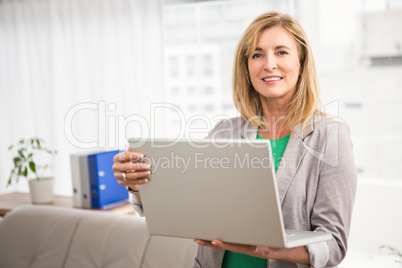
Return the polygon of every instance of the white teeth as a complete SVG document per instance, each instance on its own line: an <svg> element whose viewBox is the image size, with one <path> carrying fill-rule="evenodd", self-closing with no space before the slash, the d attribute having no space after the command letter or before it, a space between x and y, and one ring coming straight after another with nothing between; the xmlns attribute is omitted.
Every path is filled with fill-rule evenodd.
<svg viewBox="0 0 402 268"><path fill-rule="evenodd" d="M269 77L271 78L266 78L262 80L269 82L270 81L278 81L282 79L281 77Z"/></svg>

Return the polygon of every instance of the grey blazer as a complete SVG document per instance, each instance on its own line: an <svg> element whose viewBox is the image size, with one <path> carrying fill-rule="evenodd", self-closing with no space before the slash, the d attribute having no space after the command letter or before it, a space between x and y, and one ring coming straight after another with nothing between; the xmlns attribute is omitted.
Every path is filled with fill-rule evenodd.
<svg viewBox="0 0 402 268"><path fill-rule="evenodd" d="M347 240L350 228L351 217L355 196L357 180L357 174L354 162L350 132L347 124L338 118L316 115L307 127L303 130L300 125L295 126L288 143L277 172L277 182L281 203L285 228L294 229L320 231L332 234L332 240L307 246L311 267L336 267L344 259L347 249ZM256 139L258 128L246 123L241 117L220 121L210 133L208 139ZM214 250L207 247L199 246L193 267L214 268L221 268L224 250ZM275 260L268 260L268 268L285 267L305 267L307 266Z"/></svg>

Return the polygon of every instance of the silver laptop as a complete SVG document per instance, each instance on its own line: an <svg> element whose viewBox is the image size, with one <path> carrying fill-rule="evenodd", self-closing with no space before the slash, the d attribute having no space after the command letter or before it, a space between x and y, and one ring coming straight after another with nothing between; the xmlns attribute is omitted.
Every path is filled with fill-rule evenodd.
<svg viewBox="0 0 402 268"><path fill-rule="evenodd" d="M295 247L328 240L333 237L328 233L284 229L282 214L277 188L270 144L268 140L255 140L251 141L233 140L214 140L180 141L160 139L137 139L131 138L129 142L132 149L138 150L145 154L144 161L150 163L152 172L149 183L140 186L140 191L149 233L155 235L178 237L209 240L219 239L225 242L283 248Z"/></svg>

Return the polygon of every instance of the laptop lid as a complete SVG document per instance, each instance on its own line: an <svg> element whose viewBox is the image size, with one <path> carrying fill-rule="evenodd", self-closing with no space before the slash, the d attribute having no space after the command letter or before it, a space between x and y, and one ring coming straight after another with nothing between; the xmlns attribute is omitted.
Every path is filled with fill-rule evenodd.
<svg viewBox="0 0 402 268"><path fill-rule="evenodd" d="M253 245L261 245L275 247L288 247L286 240L275 176L272 155L269 140L255 140L251 141L237 140L210 140L183 141L160 139L132 139L128 141L131 148L138 150L145 154L144 161L150 163L152 172L149 183L140 186L141 198L145 213L149 234L209 240L219 239L226 242ZM304 243L298 241L290 246L297 246ZM290 238L296 236L291 233Z"/></svg>

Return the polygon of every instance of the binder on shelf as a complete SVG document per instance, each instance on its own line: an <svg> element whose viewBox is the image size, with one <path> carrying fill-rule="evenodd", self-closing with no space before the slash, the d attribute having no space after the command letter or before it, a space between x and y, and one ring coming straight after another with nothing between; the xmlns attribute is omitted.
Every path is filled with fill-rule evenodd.
<svg viewBox="0 0 402 268"><path fill-rule="evenodd" d="M74 154L70 155L71 170L73 191L73 198L72 196L73 203L73 207L80 208L86 208L90 209L91 207L90 187L89 180L88 157L88 153L82 153L80 154Z"/></svg>
<svg viewBox="0 0 402 268"><path fill-rule="evenodd" d="M113 157L120 151L109 151L101 153L89 155L88 158L89 175L91 190L91 204L92 208L104 208L115 203L127 200L129 196L128 192L124 186L119 185L115 177L114 176L114 172L112 168L113 164Z"/></svg>
<svg viewBox="0 0 402 268"><path fill-rule="evenodd" d="M119 185L117 181L114 177L114 172L112 168L113 162L113 156L120 152L116 150L114 151L99 152L90 154L79 154L71 155L72 180L73 184L73 206L83 208L105 208L119 202L126 201L128 198L128 193L124 186Z"/></svg>

